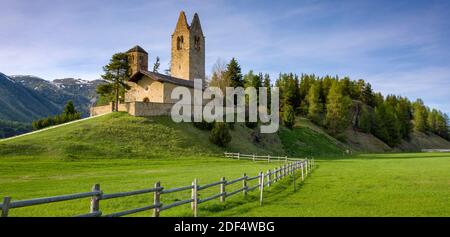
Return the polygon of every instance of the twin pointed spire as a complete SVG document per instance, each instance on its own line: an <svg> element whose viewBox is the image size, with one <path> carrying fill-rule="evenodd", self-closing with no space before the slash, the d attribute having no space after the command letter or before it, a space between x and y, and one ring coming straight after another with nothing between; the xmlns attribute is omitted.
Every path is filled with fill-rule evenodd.
<svg viewBox="0 0 450 237"><path fill-rule="evenodd" d="M189 30L190 29L199 29L201 32L201 26L199 17L197 13L195 13L191 23L191 25L190 26L187 22L187 19L184 11L181 11L179 15L178 21L176 26L176 30L184 28Z"/></svg>

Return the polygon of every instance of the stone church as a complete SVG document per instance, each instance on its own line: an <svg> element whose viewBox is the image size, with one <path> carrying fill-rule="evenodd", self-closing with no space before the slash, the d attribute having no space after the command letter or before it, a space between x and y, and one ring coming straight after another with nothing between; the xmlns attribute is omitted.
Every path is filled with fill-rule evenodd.
<svg viewBox="0 0 450 237"><path fill-rule="evenodd" d="M171 51L170 76L164 74L153 72L148 70L148 54L141 46L136 46L127 51L129 58L131 70L131 76L128 83L131 89L126 92L125 96L124 103L119 104L119 111L125 111L132 115L139 116L144 116L165 115L170 114L170 110L175 101L171 99L171 92L175 87L182 86L190 89L192 94L194 89L194 79L205 79L205 38L203 34L199 18L196 12L190 25L188 24L185 13L182 11L179 16L175 29L171 37ZM112 111L112 105L91 107L91 116L99 115Z"/></svg>

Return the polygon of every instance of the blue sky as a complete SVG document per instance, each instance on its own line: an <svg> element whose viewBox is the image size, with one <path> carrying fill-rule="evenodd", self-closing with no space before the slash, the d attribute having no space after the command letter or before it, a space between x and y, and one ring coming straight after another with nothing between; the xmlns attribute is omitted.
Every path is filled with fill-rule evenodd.
<svg viewBox="0 0 450 237"><path fill-rule="evenodd" d="M106 64L113 53L126 50L137 44L149 51L151 62L159 55L162 69L168 68L170 57L170 36L174 29L179 12L184 9L190 22L195 11L199 14L206 40L206 71L209 75L212 65L220 58L225 61L236 56L245 73L250 70L269 73L275 77L279 72L314 73L318 75L330 75L349 76L353 79L362 78L371 83L376 91L407 96L411 99L422 98L427 105L450 113L450 1L343 1L264 1L260 0L234 1L134 1L80 0L76 1L38 0L31 1L19 0L0 0L0 72L10 75L21 74L35 75L47 79L69 77L96 79L102 72L102 66Z"/></svg>

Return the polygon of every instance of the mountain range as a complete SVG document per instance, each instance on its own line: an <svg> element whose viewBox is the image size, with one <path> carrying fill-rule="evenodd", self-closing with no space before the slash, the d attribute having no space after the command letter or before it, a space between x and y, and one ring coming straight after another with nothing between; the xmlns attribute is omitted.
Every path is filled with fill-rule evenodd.
<svg viewBox="0 0 450 237"><path fill-rule="evenodd" d="M51 81L34 76L28 75L16 75L10 76L0 73L0 121L17 122L24 124L28 124L37 119L61 113L67 101L72 100L77 110L81 112L83 117L89 116L89 106L94 103L97 97L95 89L99 84L105 82L102 80L94 80L90 81L81 79L69 78L59 79L55 79ZM14 123L2 123L5 124L16 124ZM2 136L0 130L0 138Z"/></svg>

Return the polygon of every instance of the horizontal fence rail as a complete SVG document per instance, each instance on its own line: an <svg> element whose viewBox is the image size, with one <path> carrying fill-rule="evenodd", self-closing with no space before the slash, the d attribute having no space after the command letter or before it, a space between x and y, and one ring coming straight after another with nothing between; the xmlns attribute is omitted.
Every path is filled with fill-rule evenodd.
<svg viewBox="0 0 450 237"><path fill-rule="evenodd" d="M199 185L197 179L193 180L192 185L167 189L160 185L160 182L155 183L154 188L150 188L139 190L106 194L101 191L99 184L93 185L91 192L73 194L16 201L11 201L11 197L3 197L3 203L0 203L1 217L8 217L9 213L11 209L58 202L87 198L91 198L90 211L91 212L75 216L78 217L119 217L133 214L149 210L153 210L153 217L159 217L162 211L178 206L190 203L194 218L198 215L198 204L217 199L222 203L229 197L242 192L244 196L249 192L258 189L260 198L260 205L263 205L263 198L264 188L272 185L285 177L292 177L295 191L295 181L298 175L300 175L302 182L315 166L315 159L299 159L283 157L269 156L244 155L237 153L225 153L225 156L233 158L249 158L255 160L264 157L264 160L275 160L286 161L285 164L272 170L268 170L266 173L260 172L258 175L249 177L244 173L242 177L227 181L224 176L219 181L203 185ZM100 201L105 200L125 197L129 197L152 192L154 196L152 204L137 208L117 212L109 214L104 214L100 209ZM191 190L191 198L167 204L161 203L161 196L165 194L185 191ZM220 186L220 193L199 200L199 191L208 189L215 186ZM242 181L242 187L228 192L225 187ZM249 186L248 183L254 180L258 180L257 184Z"/></svg>
<svg viewBox="0 0 450 237"><path fill-rule="evenodd" d="M286 162L291 161L302 161L305 159L301 158L289 158L286 156L281 156L261 155L247 154L235 153L226 152L224 153L225 157L235 159L243 159L257 161L265 161L269 162L276 161L282 161Z"/></svg>

